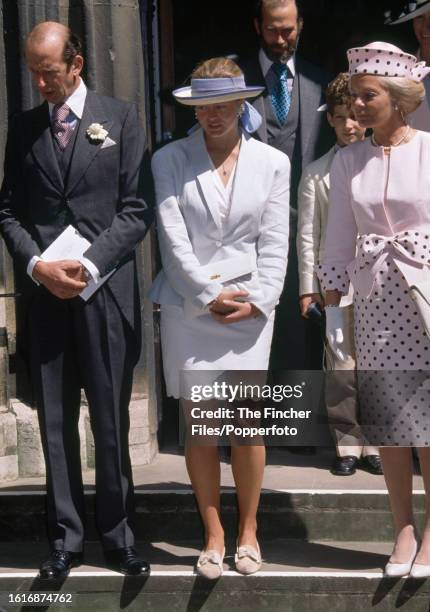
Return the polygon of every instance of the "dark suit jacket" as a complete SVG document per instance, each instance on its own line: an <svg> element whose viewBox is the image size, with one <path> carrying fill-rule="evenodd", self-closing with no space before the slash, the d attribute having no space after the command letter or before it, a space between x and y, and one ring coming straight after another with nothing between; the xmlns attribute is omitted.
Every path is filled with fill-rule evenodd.
<svg viewBox="0 0 430 612"><path fill-rule="evenodd" d="M302 171L309 163L322 155L331 147L334 142L333 132L328 125L324 112L317 112L317 108L326 102L324 92L330 78L324 71L296 54L295 59L295 80L299 81L293 85L299 87L300 102L299 115L299 131L301 155L300 169L292 167L292 173L298 172L298 181ZM248 59L239 60L239 64L243 71L247 85L266 85L257 54ZM267 131L264 104L264 100L268 95L267 88L263 94L254 100L253 104L262 116L263 120L262 124L255 135L263 142L267 142Z"/></svg>
<svg viewBox="0 0 430 612"><path fill-rule="evenodd" d="M102 275L117 267L107 284L124 316L138 333L139 305L134 248L143 237L152 219L152 214L142 198L142 160L145 148L145 137L139 122L136 106L126 102L96 94L88 89L82 118L77 127L78 131L67 181L63 181L54 149L50 126L48 103L43 104L18 116L9 133L5 161L5 173L0 195L0 230L10 253L18 267L24 272L31 258L39 254L71 223L92 243L85 256L95 264ZM117 144L103 149L101 142L91 142L85 132L91 123L100 123L108 132L108 136ZM31 292L37 286L31 282L25 284Z"/></svg>
<svg viewBox="0 0 430 612"><path fill-rule="evenodd" d="M297 192L302 172L308 164L326 152L334 142L334 135L326 119L326 113L316 111L325 101L324 91L330 79L321 69L295 54L295 70L294 89L298 88L298 96L299 104L296 137L300 146L295 146L291 161L290 222L290 243L288 267L283 293L278 307L272 346L271 365L273 370L320 369L322 346L320 331L301 317L298 304L299 289L296 244L296 236L298 212L297 207ZM245 76L246 85L267 86L259 62L258 53L251 58L239 62ZM268 92L266 88L263 93L253 101L253 105L260 113L263 119L262 124L255 135L264 142L268 142L268 138L265 113L265 105Z"/></svg>

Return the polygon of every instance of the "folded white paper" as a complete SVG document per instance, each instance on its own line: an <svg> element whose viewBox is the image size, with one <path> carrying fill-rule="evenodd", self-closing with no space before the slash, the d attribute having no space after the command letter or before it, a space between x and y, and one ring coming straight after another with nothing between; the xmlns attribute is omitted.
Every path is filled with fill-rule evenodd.
<svg viewBox="0 0 430 612"><path fill-rule="evenodd" d="M81 258L92 244L80 234L73 226L69 225L51 244L40 256L44 261L77 260ZM88 286L79 294L83 300L87 301L113 273L115 269L106 275L100 278L97 282L92 279L88 281Z"/></svg>

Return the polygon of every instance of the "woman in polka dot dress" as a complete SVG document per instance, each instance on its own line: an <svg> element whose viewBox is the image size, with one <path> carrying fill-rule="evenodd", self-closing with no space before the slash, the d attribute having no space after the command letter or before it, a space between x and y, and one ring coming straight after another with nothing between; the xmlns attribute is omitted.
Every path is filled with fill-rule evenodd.
<svg viewBox="0 0 430 612"><path fill-rule="evenodd" d="M412 507L412 446L418 447L422 473L427 491L430 491L430 409L430 344L408 291L411 284L430 279L430 134L413 130L404 117L416 109L425 97L421 81L430 71L422 62L417 63L416 58L387 43L374 43L348 51L354 112L361 126L373 129L373 136L337 152L330 174L330 204L324 261L317 271L326 292L327 337L341 354L341 338L336 333L336 307L351 282L354 288L355 336L362 422L370 443L382 446L381 456L394 519L396 542L385 571L388 576L430 576L430 518L428 518L419 552Z"/></svg>

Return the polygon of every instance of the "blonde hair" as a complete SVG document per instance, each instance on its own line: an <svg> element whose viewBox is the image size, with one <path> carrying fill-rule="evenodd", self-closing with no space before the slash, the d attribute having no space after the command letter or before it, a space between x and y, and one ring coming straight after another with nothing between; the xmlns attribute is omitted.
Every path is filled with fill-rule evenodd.
<svg viewBox="0 0 430 612"><path fill-rule="evenodd" d="M204 61L197 65L191 74L191 78L197 78L201 79L208 78L215 78L236 77L244 75L242 71L234 61L226 57L216 57Z"/></svg>
<svg viewBox="0 0 430 612"><path fill-rule="evenodd" d="M379 79L381 84L388 92L394 103L396 104L403 115L407 115L415 111L425 98L425 89L422 82L417 82L411 79L404 77L398 77L380 76Z"/></svg>

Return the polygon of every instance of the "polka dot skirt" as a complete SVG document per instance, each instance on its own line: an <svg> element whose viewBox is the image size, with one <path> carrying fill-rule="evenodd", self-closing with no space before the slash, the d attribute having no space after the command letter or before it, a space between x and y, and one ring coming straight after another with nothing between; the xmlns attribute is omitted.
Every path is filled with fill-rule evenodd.
<svg viewBox="0 0 430 612"><path fill-rule="evenodd" d="M361 421L361 426L369 444L379 446L430 446L430 341L425 333L413 300L409 295L408 284L391 256L387 257L379 268L373 283L373 289L369 298L367 291L360 295L360 284L355 282L357 273L369 275L369 268L378 256L373 249L377 240L358 240L359 254L357 264L352 272L354 285L354 329ZM429 236L411 233L399 242L409 257L428 264ZM337 289L344 292L348 282L347 273L334 266L319 266L318 274L325 289ZM391 248L391 244L387 243L387 248Z"/></svg>
<svg viewBox="0 0 430 612"><path fill-rule="evenodd" d="M363 431L372 445L430 446L430 342L424 331L413 301L409 295L407 282L393 261L388 258L379 274L378 285L370 299L356 294L354 305L358 379L361 415Z"/></svg>
<svg viewBox="0 0 430 612"><path fill-rule="evenodd" d="M362 429L369 443L373 445L430 446L430 341L425 334L414 303L409 295L407 282L392 258L388 257L380 269L370 298L355 291L354 299L355 341L357 356L358 382Z"/></svg>

